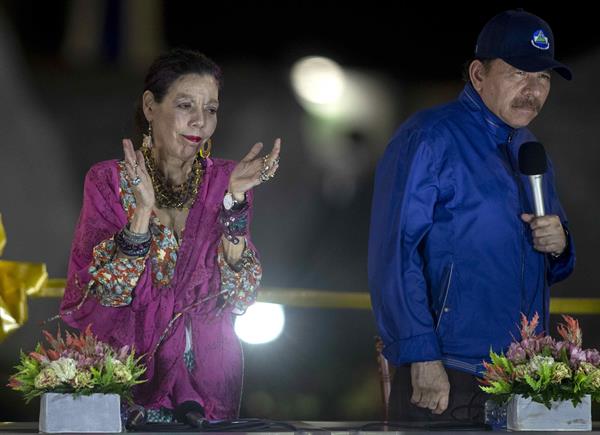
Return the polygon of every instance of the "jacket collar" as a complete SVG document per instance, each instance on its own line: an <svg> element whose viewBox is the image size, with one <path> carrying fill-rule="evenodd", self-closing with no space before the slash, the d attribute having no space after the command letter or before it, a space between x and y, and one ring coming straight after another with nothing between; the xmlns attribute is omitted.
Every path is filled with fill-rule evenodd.
<svg viewBox="0 0 600 435"><path fill-rule="evenodd" d="M485 104L478 93L469 82L465 86L459 97L459 101L468 109L483 127L501 143L505 143L517 133L519 129L515 129L507 124L491 111Z"/></svg>

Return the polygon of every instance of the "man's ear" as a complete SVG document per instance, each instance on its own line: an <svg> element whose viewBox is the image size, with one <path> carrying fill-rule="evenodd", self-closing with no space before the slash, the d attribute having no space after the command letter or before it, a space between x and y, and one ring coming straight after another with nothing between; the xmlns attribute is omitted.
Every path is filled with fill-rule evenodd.
<svg viewBox="0 0 600 435"><path fill-rule="evenodd" d="M469 76L471 82L476 91L480 92L482 88L483 84L482 84L484 80L487 73L485 65L481 61L476 59L472 61L468 68Z"/></svg>

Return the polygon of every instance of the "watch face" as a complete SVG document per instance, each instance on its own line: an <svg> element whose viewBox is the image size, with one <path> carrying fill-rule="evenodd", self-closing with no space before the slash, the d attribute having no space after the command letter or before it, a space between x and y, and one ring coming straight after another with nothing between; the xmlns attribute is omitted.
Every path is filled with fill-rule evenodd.
<svg viewBox="0 0 600 435"><path fill-rule="evenodd" d="M232 195L230 194L232 193L227 193L224 197L223 201L223 205L226 210L230 210L233 206L234 204L234 200Z"/></svg>

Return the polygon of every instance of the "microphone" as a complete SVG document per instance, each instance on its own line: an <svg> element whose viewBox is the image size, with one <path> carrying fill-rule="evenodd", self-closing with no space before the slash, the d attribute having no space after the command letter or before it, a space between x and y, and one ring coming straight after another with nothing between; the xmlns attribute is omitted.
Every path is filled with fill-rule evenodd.
<svg viewBox="0 0 600 435"><path fill-rule="evenodd" d="M194 401L186 401L176 406L173 412L176 419L178 421L181 423L187 424L193 427L204 428L206 421L203 407L198 403Z"/></svg>
<svg viewBox="0 0 600 435"><path fill-rule="evenodd" d="M535 211L535 216L537 217L545 215L544 199L543 194L543 184L542 186L543 176L547 170L547 160L545 151L543 145L538 142L531 141L523 143L520 147L518 155L519 169L522 174L528 176L532 192Z"/></svg>

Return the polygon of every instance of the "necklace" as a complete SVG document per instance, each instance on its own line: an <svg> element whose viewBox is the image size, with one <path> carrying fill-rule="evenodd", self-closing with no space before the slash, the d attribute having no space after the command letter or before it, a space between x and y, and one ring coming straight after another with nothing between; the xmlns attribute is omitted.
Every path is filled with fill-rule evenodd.
<svg viewBox="0 0 600 435"><path fill-rule="evenodd" d="M168 182L158 168L155 161L152 156L150 148L143 147L142 151L146 165L147 170L152 182L154 188L156 201L159 208L174 208L179 209L192 207L196 198L199 186L202 181L204 169L199 153L194 160L190 173L186 181L179 185L172 186Z"/></svg>

